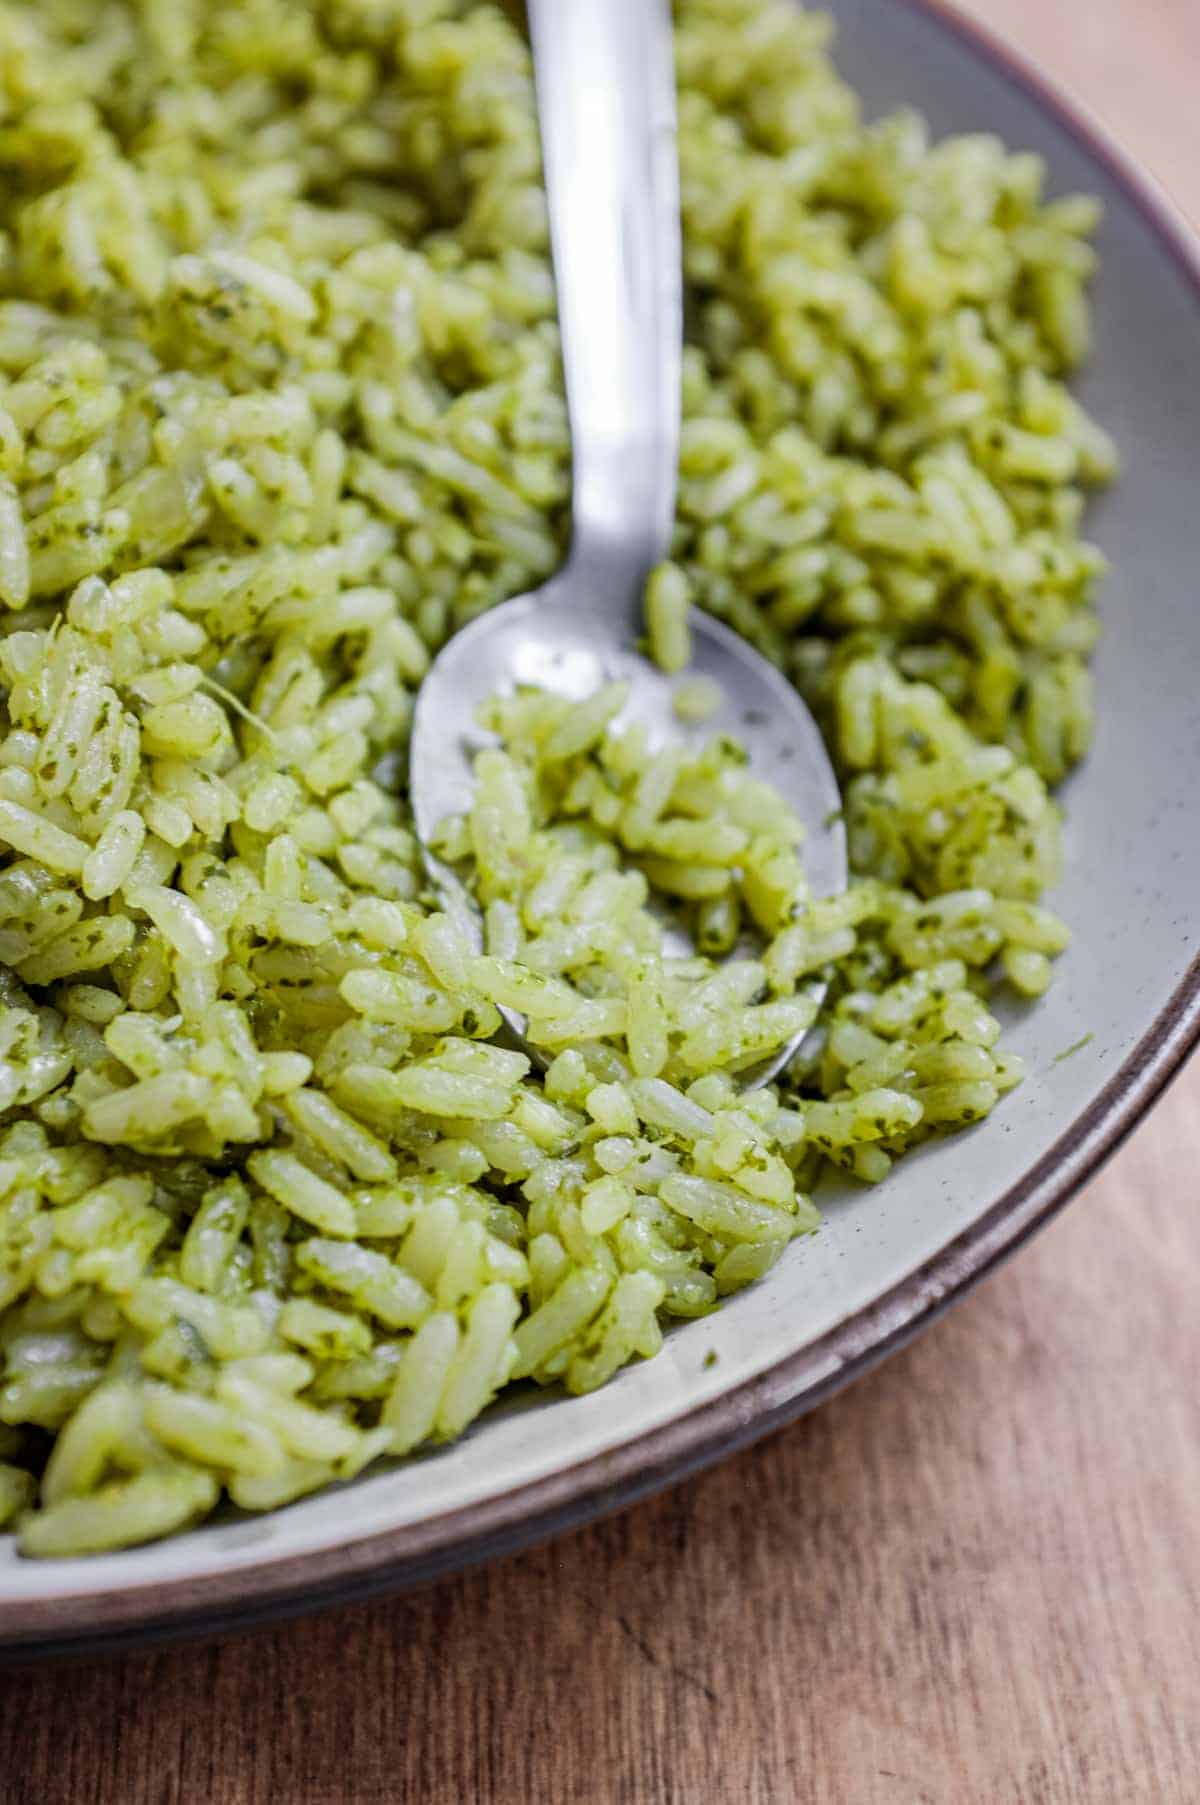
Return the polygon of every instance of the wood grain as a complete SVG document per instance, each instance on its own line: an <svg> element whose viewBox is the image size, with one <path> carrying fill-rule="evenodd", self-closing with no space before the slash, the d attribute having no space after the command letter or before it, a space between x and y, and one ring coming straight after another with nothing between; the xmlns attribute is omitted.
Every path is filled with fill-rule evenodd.
<svg viewBox="0 0 1200 1805"><path fill-rule="evenodd" d="M1200 1522L1200 1065L1194 1066L1096 1185L1028 1250L903 1355L807 1419L714 1471L616 1519L422 1594L213 1644L0 1676L0 1800L5 1805L368 1805L438 1802L569 1805L1195 1805L1200 1798ZM1197 214L1200 210L1192 89L1200 66L1200 9L1195 0L973 0L972 9L1029 48L1095 106Z"/></svg>

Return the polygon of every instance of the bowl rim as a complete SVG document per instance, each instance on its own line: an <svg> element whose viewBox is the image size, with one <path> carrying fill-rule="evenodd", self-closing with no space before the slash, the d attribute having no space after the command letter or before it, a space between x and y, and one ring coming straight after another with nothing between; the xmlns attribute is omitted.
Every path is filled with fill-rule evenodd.
<svg viewBox="0 0 1200 1805"><path fill-rule="evenodd" d="M420 1584L531 1544L625 1506L720 1459L801 1415L903 1346L1049 1221L1104 1164L1157 1101L1200 1041L1200 958L1198 954L1133 1051L1048 1151L979 1218L930 1259L820 1337L710 1401L585 1461L418 1521L307 1552L268 1556L252 1565L170 1581L139 1580L119 1589L80 1589L0 1605L0 1659L22 1660L228 1630ZM1145 222L1200 303L1200 239L1183 213L1086 104L990 27L958 11L948 0L899 0L949 35L1052 117L1104 170Z"/></svg>

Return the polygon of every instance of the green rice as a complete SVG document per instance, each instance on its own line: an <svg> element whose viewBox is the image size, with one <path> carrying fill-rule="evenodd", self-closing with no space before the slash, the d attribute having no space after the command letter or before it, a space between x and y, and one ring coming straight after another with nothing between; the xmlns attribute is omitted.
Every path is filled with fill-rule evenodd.
<svg viewBox="0 0 1200 1805"><path fill-rule="evenodd" d="M791 675L816 713L840 772L855 880L842 897L810 894L799 826L727 741L693 753L615 732L618 693L572 709L536 693L496 701L471 815L442 833L484 912L482 950L429 891L407 801L405 749L414 696L435 651L463 621L547 578L564 555L569 461L528 50L503 11L467 0L0 0L0 1111L0 1510L27 1555L81 1554L178 1531L219 1504L269 1510L388 1456L457 1436L514 1380L587 1391L767 1270L818 1221L810 1192L828 1167L874 1182L919 1141L982 1118L1021 1077L990 1004L998 988L1039 995L1067 933L1040 901L1060 865L1055 785L1088 746L1099 553L1079 535L1086 490L1112 475L1113 450L1064 385L1086 348L1092 202L1043 198L1041 163L979 134L936 144L908 112L868 126L825 56L826 24L783 0L682 0L676 11L688 323L676 541L647 594L648 649L679 678L680 717L701 718L715 698L686 672L693 607L726 619ZM744 1089L757 1062L805 1028L801 1052L778 1087ZM525 1014L535 1059L498 1039L502 1006ZM669 917L684 917L694 951L672 951Z"/></svg>

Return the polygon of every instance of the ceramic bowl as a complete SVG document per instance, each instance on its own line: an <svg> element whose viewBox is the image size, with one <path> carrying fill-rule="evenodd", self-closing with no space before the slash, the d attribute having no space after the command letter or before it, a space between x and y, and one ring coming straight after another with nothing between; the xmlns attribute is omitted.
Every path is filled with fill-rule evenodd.
<svg viewBox="0 0 1200 1805"><path fill-rule="evenodd" d="M1121 444L1125 477L1095 508L1089 528L1113 560L1102 601L1106 630L1097 665L1100 725L1093 755L1068 787L1068 869L1057 900L1075 935L1049 996L1013 1021L1010 1041L1028 1063L1030 1080L980 1127L909 1158L883 1187L834 1199L820 1235L793 1248L767 1280L669 1337L663 1353L585 1399L546 1398L493 1411L460 1444L256 1520L226 1520L153 1546L81 1561L26 1562L0 1537L0 1645L27 1652L222 1625L423 1579L613 1508L728 1452L816 1403L909 1338L1062 1206L1152 1103L1200 1033L1200 594L1200 509L1195 498L1200 439L1200 252L1154 189L1088 119L1006 50L920 0L835 0L840 64L874 113L911 102L941 131L986 129L1045 155L1054 191L1091 190L1105 201L1094 355L1082 392ZM1113 1245L1097 1246L1097 1259L1120 1259Z"/></svg>

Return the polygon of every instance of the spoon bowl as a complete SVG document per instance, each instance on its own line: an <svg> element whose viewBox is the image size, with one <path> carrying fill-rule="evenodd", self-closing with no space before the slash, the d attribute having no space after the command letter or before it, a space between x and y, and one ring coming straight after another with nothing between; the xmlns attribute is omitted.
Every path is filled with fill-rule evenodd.
<svg viewBox="0 0 1200 1805"><path fill-rule="evenodd" d="M493 738L477 724L480 709L490 696L530 686L579 702L611 682L625 683L629 696L613 727L641 726L653 751L669 741L699 744L721 735L735 738L746 748L752 773L778 790L806 827L804 864L813 895L830 895L846 887L846 842L837 783L816 724L783 674L734 631L710 615L697 613L692 620L692 658L684 678L670 677L640 651L633 636L618 637L605 614L587 608L569 568L542 589L499 606L462 629L448 644L421 690L414 718L410 755L410 778L415 819L433 881L471 943L480 944L480 920L474 901L456 873L430 850L442 822L469 810L474 784L473 759ZM709 679L715 705L702 721L682 720L674 710L681 680ZM795 1053L801 1034L741 1078L751 1088L774 1078ZM526 1023L518 1012L501 1009L510 1030L524 1042ZM687 953L681 937L667 936L672 952Z"/></svg>

